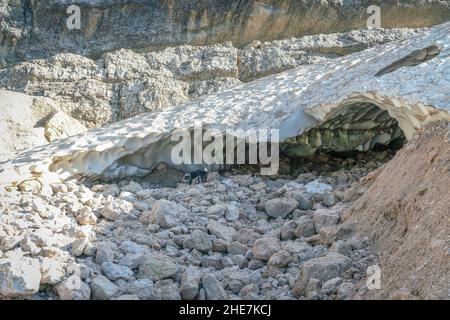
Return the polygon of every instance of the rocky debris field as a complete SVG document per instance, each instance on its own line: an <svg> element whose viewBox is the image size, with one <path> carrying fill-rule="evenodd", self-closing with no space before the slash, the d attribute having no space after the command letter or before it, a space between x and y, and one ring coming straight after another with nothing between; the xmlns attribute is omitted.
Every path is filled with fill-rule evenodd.
<svg viewBox="0 0 450 320"><path fill-rule="evenodd" d="M354 289L364 279L367 267L378 262L368 240L355 234L353 223L342 223L348 208L365 190L358 181L371 179L375 170L391 157L391 150L377 153L359 154L355 157L342 158L321 155L314 159L282 163L282 172L288 172L270 180L252 174L249 168L234 168L221 174L211 173L206 183L189 186L180 182L175 188L158 187L150 177L133 180L87 185L70 182L45 187L36 193L18 191L0 194L0 298L5 299L185 299L211 300L218 299L347 299L352 297ZM163 166L154 175L173 175Z"/></svg>

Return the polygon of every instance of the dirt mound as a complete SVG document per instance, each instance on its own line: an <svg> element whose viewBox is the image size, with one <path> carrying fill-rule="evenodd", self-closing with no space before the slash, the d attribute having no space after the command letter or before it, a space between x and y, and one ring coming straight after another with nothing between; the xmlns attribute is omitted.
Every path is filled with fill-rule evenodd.
<svg viewBox="0 0 450 320"><path fill-rule="evenodd" d="M364 195L355 202L350 220L357 223L359 231L371 239L379 256L381 272L381 290L360 290L356 298L373 299L381 298L432 299L449 299L450 290L450 172L450 124L439 124L428 127L415 136L382 170Z"/></svg>

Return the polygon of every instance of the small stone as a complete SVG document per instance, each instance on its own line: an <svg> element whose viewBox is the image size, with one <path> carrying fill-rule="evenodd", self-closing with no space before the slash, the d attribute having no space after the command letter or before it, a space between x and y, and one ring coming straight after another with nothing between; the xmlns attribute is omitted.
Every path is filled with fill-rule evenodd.
<svg viewBox="0 0 450 320"><path fill-rule="evenodd" d="M323 198L322 203L327 207L332 207L337 201L336 197L335 197L334 193L330 192L326 192L323 196Z"/></svg>
<svg viewBox="0 0 450 320"><path fill-rule="evenodd" d="M18 187L19 191L24 192L31 192L36 194L40 193L40 192L42 188L42 183L37 180L26 180L22 182L18 185Z"/></svg>
<svg viewBox="0 0 450 320"><path fill-rule="evenodd" d="M307 284L305 291L305 295L307 299L312 299L317 296L318 292L320 291L320 287L321 281L317 279L313 278L310 278Z"/></svg>
<svg viewBox="0 0 450 320"><path fill-rule="evenodd" d="M212 267L219 270L223 268L222 261L222 256L219 254L212 254L214 255L210 255L202 257L201 262L202 266L205 267Z"/></svg>
<svg viewBox="0 0 450 320"><path fill-rule="evenodd" d="M121 188L121 191L129 192L135 194L143 190L142 186L138 183L134 181L131 181L129 184Z"/></svg>
<svg viewBox="0 0 450 320"><path fill-rule="evenodd" d="M235 265L242 269L242 268L246 268L248 265L248 260L245 256L241 255L235 255L231 257L232 260L234 265Z"/></svg>
<svg viewBox="0 0 450 320"><path fill-rule="evenodd" d="M340 253L342 254L350 257L351 256L352 248L351 244L344 240L340 240L333 242L333 243L330 248L329 251Z"/></svg>
<svg viewBox="0 0 450 320"><path fill-rule="evenodd" d="M184 215L184 207L174 202L163 199L157 201L152 210L150 216L151 214L150 222L158 225L163 228L169 229L178 225L181 221L180 217Z"/></svg>
<svg viewBox="0 0 450 320"><path fill-rule="evenodd" d="M308 215L313 211L311 210L303 210L297 209L293 211L292 216L293 220L296 220L303 216Z"/></svg>
<svg viewBox="0 0 450 320"><path fill-rule="evenodd" d="M188 249L195 249L201 252L202 252L206 253L212 249L212 242L209 235L199 230L194 230L194 232L186 238L183 242L183 248Z"/></svg>
<svg viewBox="0 0 450 320"><path fill-rule="evenodd" d="M137 296L133 295L126 294L124 295L119 296L116 300L124 300L128 301L133 300L140 300Z"/></svg>
<svg viewBox="0 0 450 320"><path fill-rule="evenodd" d="M121 251L125 253L126 254L140 254L142 255L148 253L149 251L147 247L143 245L135 243L135 242L128 240L124 240L126 241L121 242L119 247Z"/></svg>
<svg viewBox="0 0 450 320"><path fill-rule="evenodd" d="M278 240L274 238L261 238L257 240L256 240L253 247L253 254L255 258L262 260L268 260L272 255L280 250L280 245Z"/></svg>
<svg viewBox="0 0 450 320"><path fill-rule="evenodd" d="M343 281L343 279L339 277L335 277L327 281L322 285L321 292L327 295L330 295L336 293L337 289L337 288Z"/></svg>
<svg viewBox="0 0 450 320"><path fill-rule="evenodd" d="M40 264L38 260L26 257L21 257L17 258L6 258L0 259L0 295L7 297L19 297L31 295L38 292L41 279Z"/></svg>
<svg viewBox="0 0 450 320"><path fill-rule="evenodd" d="M336 241L341 240L349 236L352 232L354 228L354 224L344 223L346 224L341 224L336 226L328 227L324 227L320 230L319 235L319 243L325 245L329 245Z"/></svg>
<svg viewBox="0 0 450 320"><path fill-rule="evenodd" d="M68 189L66 185L64 184L51 184L50 186L55 194L60 193L67 193L68 191Z"/></svg>
<svg viewBox="0 0 450 320"><path fill-rule="evenodd" d="M224 216L227 209L226 205L218 204L210 207L206 210L206 213L209 215L222 217Z"/></svg>
<svg viewBox="0 0 450 320"><path fill-rule="evenodd" d="M238 242L232 242L227 246L227 250L230 255L245 255L248 249L249 248L245 245Z"/></svg>
<svg viewBox="0 0 450 320"><path fill-rule="evenodd" d="M110 262L104 262L101 266L102 273L110 280L114 281L119 279L123 279L129 281L134 275L133 271L129 268L128 267L117 264Z"/></svg>
<svg viewBox="0 0 450 320"><path fill-rule="evenodd" d="M218 252L226 252L227 250L228 242L222 239L214 239L212 242L212 250Z"/></svg>
<svg viewBox="0 0 450 320"><path fill-rule="evenodd" d="M339 214L334 213L332 210L322 209L317 209L315 213L314 212L314 217L315 229L316 229L318 233L324 227L328 227L336 225L339 222L340 218Z"/></svg>
<svg viewBox="0 0 450 320"><path fill-rule="evenodd" d="M354 284L351 282L344 282L338 286L337 289L336 298L340 300L342 300L349 299L352 295L354 291Z"/></svg>
<svg viewBox="0 0 450 320"><path fill-rule="evenodd" d="M235 280L231 280L227 287L228 291L229 290L235 294L238 294L243 287L244 286L241 281Z"/></svg>
<svg viewBox="0 0 450 320"><path fill-rule="evenodd" d="M258 259L253 259L249 261L248 267L249 269L254 270L262 268L265 265L263 261Z"/></svg>
<svg viewBox="0 0 450 320"><path fill-rule="evenodd" d="M92 280L91 283L92 297L96 300L108 300L115 296L119 291L119 287L105 277L103 276L98 276Z"/></svg>
<svg viewBox="0 0 450 320"><path fill-rule="evenodd" d="M192 300L196 297L198 293L200 280L202 275L199 269L190 265L184 272L181 279L180 293L182 298L185 300Z"/></svg>
<svg viewBox="0 0 450 320"><path fill-rule="evenodd" d="M77 257L82 255L86 246L90 243L88 239L86 238L80 238L72 243L71 246L71 251L73 255Z"/></svg>
<svg viewBox="0 0 450 320"><path fill-rule="evenodd" d="M128 268L132 269L136 269L139 265L144 255L137 253L135 254L127 254L121 258L118 262L119 265L128 267Z"/></svg>
<svg viewBox="0 0 450 320"><path fill-rule="evenodd" d="M180 295L178 286L172 281L170 280L161 280L163 281L158 281L155 285L155 290L157 297L158 300L181 300L181 296Z"/></svg>
<svg viewBox="0 0 450 320"><path fill-rule="evenodd" d="M74 274L57 284L55 287L56 292L60 300L89 300L91 295L91 290L88 284L82 281L80 277Z"/></svg>
<svg viewBox="0 0 450 320"><path fill-rule="evenodd" d="M240 215L239 207L238 206L236 202L232 202L232 203L228 205L225 214L225 218L228 222L232 222L238 219Z"/></svg>
<svg viewBox="0 0 450 320"><path fill-rule="evenodd" d="M252 283L258 283L260 282L262 278L261 271L259 270L241 269L236 266L229 268L223 270L225 277L229 278L231 280L239 280L245 285Z"/></svg>
<svg viewBox="0 0 450 320"><path fill-rule="evenodd" d="M249 284L244 286L240 291L240 296L245 300L257 300L259 299L260 289L258 285L253 283L254 284Z"/></svg>
<svg viewBox="0 0 450 320"><path fill-rule="evenodd" d="M41 250L32 240L27 237L25 238L24 238L20 241L20 245L23 251L25 252L29 252L33 255L38 255Z"/></svg>
<svg viewBox="0 0 450 320"><path fill-rule="evenodd" d="M233 240L248 246L252 246L256 240L263 237L262 235L256 232L252 229L241 228L238 232L236 232L233 237Z"/></svg>
<svg viewBox="0 0 450 320"><path fill-rule="evenodd" d="M120 211L119 210L114 204L109 202L100 212L102 216L109 220L115 221L115 220L119 219L120 215Z"/></svg>
<svg viewBox="0 0 450 320"><path fill-rule="evenodd" d="M86 246L83 251L83 254L90 257L95 255L97 249L93 244L89 242Z"/></svg>
<svg viewBox="0 0 450 320"><path fill-rule="evenodd" d="M236 233L236 230L232 228L215 221L210 221L207 226L208 230L211 234L216 236L216 237L224 240L228 242L231 242L235 233Z"/></svg>
<svg viewBox="0 0 450 320"><path fill-rule="evenodd" d="M271 267L279 268L283 268L287 266L292 260L292 257L290 253L286 251L282 250L273 254L270 258L267 264Z"/></svg>
<svg viewBox="0 0 450 320"><path fill-rule="evenodd" d="M255 191L259 191L264 190L267 186L265 185L267 184L262 181L261 182L254 184L250 185L250 189L254 190Z"/></svg>
<svg viewBox="0 0 450 320"><path fill-rule="evenodd" d="M283 224L283 226L279 228L280 235L280 239L283 240L287 240L294 239L295 237L295 233L294 233L296 226L297 228L297 223L294 221L290 220Z"/></svg>
<svg viewBox="0 0 450 320"><path fill-rule="evenodd" d="M220 283L214 275L210 274L205 274L201 279L202 285L205 291L207 300L224 300L228 298L226 293L224 289Z"/></svg>
<svg viewBox="0 0 450 320"><path fill-rule="evenodd" d="M110 242L106 242L102 243L98 243L96 247L97 248L96 253L96 257L95 262L100 265L105 262L112 262L114 259L116 249L117 251L117 247L114 243Z"/></svg>
<svg viewBox="0 0 450 320"><path fill-rule="evenodd" d="M315 278L323 282L324 282L333 278L342 276L346 270L350 267L351 263L351 259L339 253L329 252L328 254L322 257L312 259L305 262L302 266L299 274L298 279L294 287L293 291L296 296L300 296L305 294L306 286L310 278Z"/></svg>
<svg viewBox="0 0 450 320"><path fill-rule="evenodd" d="M266 202L265 205L265 209L267 214L272 217L280 217L284 218L294 211L298 206L299 205L298 201L292 198L275 198L277 199L272 199Z"/></svg>
<svg viewBox="0 0 450 320"><path fill-rule="evenodd" d="M179 269L177 265L174 260L169 257L162 254L157 254L151 253L143 256L141 263L139 265L138 275L137 277L141 279L143 278L147 278L154 281L170 278L176 275Z"/></svg>
<svg viewBox="0 0 450 320"><path fill-rule="evenodd" d="M307 193L312 194L317 194L322 195L328 192L332 191L332 186L327 184L322 183L318 180L314 180L314 181L307 183L305 186Z"/></svg>
<svg viewBox="0 0 450 320"><path fill-rule="evenodd" d="M47 206L41 198L34 198L32 201L32 209L36 212L38 213L41 218L46 219L49 217L49 212L47 208Z"/></svg>
<svg viewBox="0 0 450 320"><path fill-rule="evenodd" d="M43 257L40 262L41 270L41 284L49 284L54 285L60 282L65 275L65 271L64 268L61 263L54 259L48 258Z"/></svg>
<svg viewBox="0 0 450 320"><path fill-rule="evenodd" d="M129 283L126 290L128 294L136 295L139 299L144 300L156 300L157 298L156 292L152 281L148 279L139 279L133 281Z"/></svg>
<svg viewBox="0 0 450 320"><path fill-rule="evenodd" d="M298 208L301 210L311 210L313 207L314 203L310 196L310 195L300 191L294 191L292 195L298 202L299 203Z"/></svg>
<svg viewBox="0 0 450 320"><path fill-rule="evenodd" d="M76 217L77 221L80 225L92 225L96 224L97 220L97 218L90 207L86 206L84 206L76 213Z"/></svg>
<svg viewBox="0 0 450 320"><path fill-rule="evenodd" d="M221 262L222 268L225 268L234 266L235 264L231 257L229 256L224 256L223 258L222 256Z"/></svg>
<svg viewBox="0 0 450 320"><path fill-rule="evenodd" d="M246 187L247 187L254 183L254 177L253 177L250 175L234 175L230 177L231 180L241 186Z"/></svg>
<svg viewBox="0 0 450 320"><path fill-rule="evenodd" d="M296 222L296 227L294 231L295 236L300 238L301 237L309 237L315 234L316 233L314 221L307 216L301 216Z"/></svg>

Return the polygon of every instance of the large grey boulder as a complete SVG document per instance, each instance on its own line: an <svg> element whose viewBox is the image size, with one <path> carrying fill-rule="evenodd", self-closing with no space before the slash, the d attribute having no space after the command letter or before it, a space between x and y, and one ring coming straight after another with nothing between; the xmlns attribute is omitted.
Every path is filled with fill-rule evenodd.
<svg viewBox="0 0 450 320"><path fill-rule="evenodd" d="M88 284L82 281L82 279L77 275L72 275L64 280L58 283L55 287L56 291L60 300L89 300L91 295L91 289Z"/></svg>
<svg viewBox="0 0 450 320"><path fill-rule="evenodd" d="M26 257L15 258L15 257L11 258L0 259L0 295L7 297L22 297L31 295L37 292L39 289L41 278L40 264L38 260Z"/></svg>
<svg viewBox="0 0 450 320"><path fill-rule="evenodd" d="M277 199L272 199L266 202L265 205L265 209L267 214L272 217L280 217L284 218L291 213L297 208L298 208L299 202L296 200L292 198L275 198Z"/></svg>
<svg viewBox="0 0 450 320"><path fill-rule="evenodd" d="M105 277L103 276L96 276L91 282L92 298L96 300L108 300L114 297L119 291L119 287Z"/></svg>
<svg viewBox="0 0 450 320"><path fill-rule="evenodd" d="M194 232L187 237L183 242L183 247L186 249L195 249L201 252L202 252L206 253L212 249L212 242L210 236L204 232L199 230L194 230Z"/></svg>
<svg viewBox="0 0 450 320"><path fill-rule="evenodd" d="M269 260L269 259L272 255L280 250L280 244L278 239L272 238L267 238L269 237L265 238L261 238L256 240L253 246L253 255L256 259L265 260Z"/></svg>
<svg viewBox="0 0 450 320"><path fill-rule="evenodd" d="M177 226L185 215L183 206L177 203L163 199L161 199L156 203L151 212L150 222L158 225L163 228L171 228Z"/></svg>
<svg viewBox="0 0 450 320"><path fill-rule="evenodd" d="M329 252L327 255L309 260L303 263L296 283L294 287L293 292L295 295L300 296L305 294L305 290L309 280L312 278L317 279L323 283L331 279L338 277L342 277L344 273L351 265L351 259L341 254L333 252Z"/></svg>
<svg viewBox="0 0 450 320"><path fill-rule="evenodd" d="M202 285L205 291L207 300L222 300L227 299L228 296L220 283L214 275L210 274L207 274L202 277L201 282L202 280Z"/></svg>
<svg viewBox="0 0 450 320"><path fill-rule="evenodd" d="M199 286L202 274L200 270L193 266L189 266L185 271L182 276L181 280L180 291L181 297L185 300L193 300L197 295L199 290Z"/></svg>

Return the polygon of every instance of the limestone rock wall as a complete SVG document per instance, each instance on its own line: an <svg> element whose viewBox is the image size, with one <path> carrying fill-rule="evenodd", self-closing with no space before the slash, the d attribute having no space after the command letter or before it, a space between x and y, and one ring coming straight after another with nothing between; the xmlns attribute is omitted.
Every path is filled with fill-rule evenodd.
<svg viewBox="0 0 450 320"><path fill-rule="evenodd" d="M382 0L343 0L308 1L292 0L200 0L157 0L153 1L131 0L80 0L76 1L58 0L37 1L33 0L7 0L0 3L0 65L5 65L35 58L45 58L58 53L67 52L96 57L105 52L121 48L155 48L183 44L203 45L231 41L237 45L244 45L254 40L266 41L310 34L343 32L366 27L368 15L366 11L367 7L375 4L380 6L382 11L382 28L401 27L425 27L448 21L450 17L450 5L449 1L431 0L402 0L398 1ZM66 26L68 6L73 4L79 5L81 9L81 30L69 30Z"/></svg>

